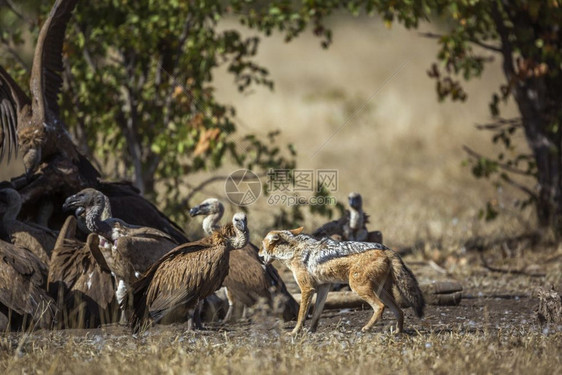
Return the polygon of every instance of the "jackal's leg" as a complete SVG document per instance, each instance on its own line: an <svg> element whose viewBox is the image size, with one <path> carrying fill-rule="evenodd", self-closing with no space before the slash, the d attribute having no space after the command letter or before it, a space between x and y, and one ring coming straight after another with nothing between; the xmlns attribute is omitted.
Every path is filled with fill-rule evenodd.
<svg viewBox="0 0 562 375"><path fill-rule="evenodd" d="M301 289L301 300L300 307L298 315L297 323L291 334L296 334L302 329L309 307L314 291L313 289Z"/></svg>
<svg viewBox="0 0 562 375"><path fill-rule="evenodd" d="M387 283L380 293L379 297L385 305L391 309L395 316L397 320L397 329L396 333L402 333L403 329L404 316L403 312L393 297L391 285Z"/></svg>
<svg viewBox="0 0 562 375"><path fill-rule="evenodd" d="M350 288L354 291L363 299L373 308L373 314L371 318L367 323L362 329L363 332L367 331L372 328L375 323L380 319L383 313L385 306L383 302L378 298L374 291L373 286L371 282L362 282L352 277L350 280Z"/></svg>
<svg viewBox="0 0 562 375"><path fill-rule="evenodd" d="M312 332L316 331L319 321L320 316L323 310L325 302L326 302L327 296L331 288L331 284L326 284L320 286L317 291L316 303L315 303L313 316L311 322L311 330Z"/></svg>

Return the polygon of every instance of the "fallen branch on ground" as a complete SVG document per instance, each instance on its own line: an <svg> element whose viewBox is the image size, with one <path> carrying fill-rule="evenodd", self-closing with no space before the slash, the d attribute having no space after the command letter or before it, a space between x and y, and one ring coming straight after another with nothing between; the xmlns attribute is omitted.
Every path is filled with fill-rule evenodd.
<svg viewBox="0 0 562 375"><path fill-rule="evenodd" d="M433 281L435 282L419 285L428 304L435 305L458 305L462 298L462 285L455 281ZM353 291L329 292L324 309L335 309L368 307L370 306ZM300 304L301 294L293 294L294 299ZM402 307L408 307L399 299L398 301ZM314 296L312 302L314 305L316 296Z"/></svg>
<svg viewBox="0 0 562 375"><path fill-rule="evenodd" d="M500 268L489 265L484 256L481 252L480 254L480 258L482 263L482 266L490 271L495 272L513 274L517 274L524 275L532 277L545 277L547 273L539 272L532 272L534 273L524 271L523 269L519 270L505 269Z"/></svg>

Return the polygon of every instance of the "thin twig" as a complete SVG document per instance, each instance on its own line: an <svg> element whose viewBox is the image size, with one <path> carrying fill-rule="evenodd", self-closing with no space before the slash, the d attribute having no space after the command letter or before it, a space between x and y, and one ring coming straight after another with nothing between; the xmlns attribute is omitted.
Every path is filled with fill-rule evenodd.
<svg viewBox="0 0 562 375"><path fill-rule="evenodd" d="M434 39L439 39L445 36L443 34L439 34L430 32L419 32L418 35L422 36L422 37Z"/></svg>
<svg viewBox="0 0 562 375"><path fill-rule="evenodd" d="M31 25L35 25L32 19L27 17L21 12L17 10L15 6L12 2L11 0L3 0L2 2L19 18L27 23Z"/></svg>
<svg viewBox="0 0 562 375"><path fill-rule="evenodd" d="M500 47L491 45L480 41L476 39L469 39L470 42L480 47L493 52L499 53L503 52L502 51ZM442 34L438 34L430 32L420 32L419 35L423 37L435 39L439 39L445 36Z"/></svg>
<svg viewBox="0 0 562 375"><path fill-rule="evenodd" d="M475 39L469 39L470 42L476 45L489 51L491 51L497 53L501 53L502 51L500 47L487 44L488 43L484 43Z"/></svg>
<svg viewBox="0 0 562 375"><path fill-rule="evenodd" d="M531 190L527 187L517 182L509 177L504 175L503 177L505 182L506 182L512 186L519 189L530 196L533 200L537 200L538 198L536 194Z"/></svg>
<svg viewBox="0 0 562 375"><path fill-rule="evenodd" d="M527 177L531 177L532 175L530 172L524 171L506 164L495 161L496 162L498 166L507 171L515 174L522 175ZM469 147L465 145L463 145L463 147L464 151L468 153L471 157L479 159L483 158L490 159L484 156L485 155L480 154ZM529 191L525 191L528 193L533 194L529 189Z"/></svg>
<svg viewBox="0 0 562 375"><path fill-rule="evenodd" d="M28 65L21 57L14 48L9 45L9 43L6 42L2 43L5 47L7 52L10 53L17 62L28 72L30 67Z"/></svg>
<svg viewBox="0 0 562 375"><path fill-rule="evenodd" d="M87 39L85 43L84 42L83 52L82 52L84 59L90 68L91 69L96 73L98 72L97 66L96 65L93 60L92 55L88 48L89 43ZM76 32L80 33L84 36L85 40L87 35L86 33L79 23L75 23L74 25Z"/></svg>
<svg viewBox="0 0 562 375"><path fill-rule="evenodd" d="M194 187L182 201L180 206L185 207L196 193L204 189L208 185L219 181L223 181L230 177L235 178L231 176L222 175L214 176L207 179L202 182L198 185ZM266 171L259 174L256 174L257 178L266 176L267 175ZM244 178L252 179L254 177L248 176L244 176Z"/></svg>
<svg viewBox="0 0 562 375"><path fill-rule="evenodd" d="M495 131L504 127L510 126L515 127L523 127L521 118L515 118L513 119L500 119L493 123L483 124L478 124L477 123L476 128L480 130L488 130Z"/></svg>

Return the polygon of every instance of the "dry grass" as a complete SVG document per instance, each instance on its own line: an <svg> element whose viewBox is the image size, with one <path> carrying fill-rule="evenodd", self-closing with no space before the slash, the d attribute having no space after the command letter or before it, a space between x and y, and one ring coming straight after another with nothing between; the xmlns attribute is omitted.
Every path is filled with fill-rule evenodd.
<svg viewBox="0 0 562 375"><path fill-rule="evenodd" d="M210 334L175 331L132 338L129 334L115 335L103 331L84 335L77 335L66 332L54 332L35 338L29 337L15 349L8 338L3 340L5 349L0 356L0 369L5 373L98 373L102 374L177 373L215 374L294 373L319 374L348 373L358 374L429 373L439 374L452 373L472 374L501 373L525 374L530 373L555 374L561 367L560 346L562 334L515 328L514 329L470 332L455 329L439 332L422 332L396 337L389 333L362 334L346 332L343 328L311 336L306 334L295 339L275 329L255 333L251 329L245 337L236 333Z"/></svg>

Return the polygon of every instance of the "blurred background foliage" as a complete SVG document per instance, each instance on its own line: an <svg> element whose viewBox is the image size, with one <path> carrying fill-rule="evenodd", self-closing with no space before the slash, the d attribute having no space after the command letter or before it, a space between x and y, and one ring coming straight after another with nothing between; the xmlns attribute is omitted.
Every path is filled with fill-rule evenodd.
<svg viewBox="0 0 562 375"><path fill-rule="evenodd" d="M181 195L180 179L199 170L219 167L227 157L243 167L264 171L270 168L295 168L295 150L289 145L278 145L275 132L262 139L251 133L233 140L237 129L235 109L218 101L214 90L213 69L224 66L240 92L257 85L274 88L267 69L254 61L260 42L259 36L245 37L236 29L219 29L216 24L225 16L236 17L240 23L265 35L279 31L289 42L307 29L317 36L322 47L328 48L332 40L332 32L326 21L337 12L380 16L389 28L395 21L409 28L417 28L423 21L437 21L442 25L440 34L425 34L439 43L436 63L429 67L428 75L435 79L438 98L464 102L467 97L462 82L479 76L495 54L501 61L505 82L491 95L490 110L495 122L480 127L492 133L492 140L503 148L496 156L482 155L467 148L475 176L491 179L498 186L508 184L522 191L521 207L532 203L536 210L539 226L562 234L562 139L560 129L561 70L562 56L560 52L562 11L557 0L534 1L420 0L392 1L238 1L156 1L102 0L80 3L68 29L64 55L66 71L62 102L62 116L81 148L109 178L129 178L146 195L163 200L168 214L177 213ZM26 82L30 65L30 48L52 0L4 1L0 1L1 61L21 83ZM520 117L513 119L502 119L499 104L510 98L516 101ZM530 151L516 149L511 139L518 132L525 134ZM484 218L495 218L494 205L488 202ZM165 184L160 197L156 197L155 182Z"/></svg>

